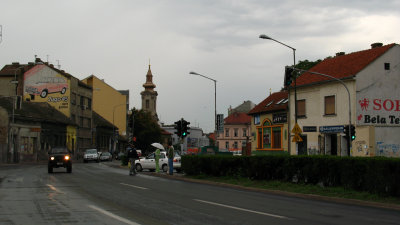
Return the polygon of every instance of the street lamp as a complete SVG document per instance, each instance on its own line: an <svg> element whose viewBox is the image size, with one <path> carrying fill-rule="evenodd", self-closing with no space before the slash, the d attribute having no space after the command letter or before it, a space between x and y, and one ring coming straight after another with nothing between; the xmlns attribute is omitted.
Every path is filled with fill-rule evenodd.
<svg viewBox="0 0 400 225"><path fill-rule="evenodd" d="M215 95L214 93L215 102L214 107L215 111L214 120L214 135L216 135L217 127L217 120L216 103L216 82L217 82L216 80L203 75L192 71L188 74L195 75L197 75L213 81L214 83Z"/></svg>
<svg viewBox="0 0 400 225"><path fill-rule="evenodd" d="M264 34L262 34L258 36L260 37L258 38L265 39L266 39L274 41L289 48L293 50L293 68L295 68L296 61L295 58L295 53L296 49L279 41L272 38ZM294 77L295 74L295 70L293 70L292 75L294 79L295 97L295 122L297 125L297 99L296 82L296 77Z"/></svg>
<svg viewBox="0 0 400 225"><path fill-rule="evenodd" d="M113 126L113 141L114 139L113 148L113 153L115 150L116 144L116 140L115 135L116 137L115 132L115 126L114 122L115 116L114 117L115 113L115 109L120 106L126 105L126 103L122 104L120 104L113 107L113 124L112 122Z"/></svg>

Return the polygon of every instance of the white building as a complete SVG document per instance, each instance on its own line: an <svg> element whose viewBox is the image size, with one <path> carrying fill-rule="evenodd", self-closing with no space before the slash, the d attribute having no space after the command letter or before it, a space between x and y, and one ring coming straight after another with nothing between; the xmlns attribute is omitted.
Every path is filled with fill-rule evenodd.
<svg viewBox="0 0 400 225"><path fill-rule="evenodd" d="M356 128L356 137L352 144L350 155L355 156L379 156L400 157L400 141L399 136L400 128L400 47L397 43L383 46L379 42L371 45L371 49L348 54L338 53L335 57L326 59L309 70L313 72L329 75L341 80L349 90L351 104L349 109L349 96L344 86L339 82L323 76L309 73L302 74L297 80L297 122L303 131L302 136L303 142L291 142L291 154L322 154L343 156L348 155L347 140L343 131L344 126L349 124L349 114L351 110L351 122ZM290 91L290 125L292 129L296 122L294 106L295 92L292 84Z"/></svg>
<svg viewBox="0 0 400 225"><path fill-rule="evenodd" d="M183 151L186 152L191 149L197 149L205 146L209 146L209 141L208 137L204 134L202 129L197 127L190 127L189 131L188 129L189 134L188 136L184 138L183 147ZM162 126L162 130L163 129L172 134L171 139L172 139L172 143L173 145L177 145L181 144L180 141L179 137L175 134L176 130L173 126Z"/></svg>

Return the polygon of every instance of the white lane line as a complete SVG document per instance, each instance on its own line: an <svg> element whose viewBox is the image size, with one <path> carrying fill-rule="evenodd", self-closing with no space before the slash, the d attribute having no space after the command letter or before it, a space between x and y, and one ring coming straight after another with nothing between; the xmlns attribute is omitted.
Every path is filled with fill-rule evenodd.
<svg viewBox="0 0 400 225"><path fill-rule="evenodd" d="M145 190L149 189L148 188L137 186L123 183L119 183L122 185L123 185L135 188Z"/></svg>
<svg viewBox="0 0 400 225"><path fill-rule="evenodd" d="M93 205L87 205L91 208L103 214L113 218L130 225L140 225L140 224L133 222L122 217L116 215L107 211L97 207Z"/></svg>
<svg viewBox="0 0 400 225"><path fill-rule="evenodd" d="M246 209L233 206L231 206L223 204L207 201L196 199L192 199L195 201L212 205L228 208L242 211L247 212L258 214L266 216L268 216L283 219L290 219L290 218L283 216L262 212Z"/></svg>

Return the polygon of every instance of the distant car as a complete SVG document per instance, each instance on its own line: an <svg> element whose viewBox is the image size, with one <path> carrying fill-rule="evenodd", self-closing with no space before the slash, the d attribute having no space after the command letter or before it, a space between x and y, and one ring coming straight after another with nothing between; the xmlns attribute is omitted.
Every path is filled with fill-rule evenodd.
<svg viewBox="0 0 400 225"><path fill-rule="evenodd" d="M90 161L94 161L99 162L99 155L97 151L97 149L87 149L84 154L83 159L84 163L86 163Z"/></svg>
<svg viewBox="0 0 400 225"><path fill-rule="evenodd" d="M100 155L100 161L111 161L112 159L112 155L108 152L102 152Z"/></svg>
<svg viewBox="0 0 400 225"><path fill-rule="evenodd" d="M147 169L153 172L156 168L155 161L155 154L154 152L152 153L146 157L135 160L135 166L137 171L143 171L143 169ZM168 160L166 151L161 151L160 154L159 164L159 168L164 172L168 172ZM176 151L175 153L173 166L176 171L179 172L181 171L181 157Z"/></svg>
<svg viewBox="0 0 400 225"><path fill-rule="evenodd" d="M66 168L67 172L70 173L72 172L72 161L70 153L66 147L54 147L49 151L48 164L48 173L53 173L53 168L63 167Z"/></svg>

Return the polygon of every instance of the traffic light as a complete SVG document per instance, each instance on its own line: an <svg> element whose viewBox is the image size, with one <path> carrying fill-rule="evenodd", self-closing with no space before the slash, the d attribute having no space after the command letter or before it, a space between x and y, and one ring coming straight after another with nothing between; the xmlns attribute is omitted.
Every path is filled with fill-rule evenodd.
<svg viewBox="0 0 400 225"><path fill-rule="evenodd" d="M345 125L343 131L345 135L345 137L348 141L349 139L349 125Z"/></svg>
<svg viewBox="0 0 400 225"><path fill-rule="evenodd" d="M180 120L176 122L175 123L174 129L175 129L177 130L173 133L177 134L178 137L181 137L182 135L182 120Z"/></svg>
<svg viewBox="0 0 400 225"><path fill-rule="evenodd" d="M288 66L287 67L286 65L285 70L284 85L285 87L290 85L291 84L293 80L293 75L292 77L293 72L293 68Z"/></svg>
<svg viewBox="0 0 400 225"><path fill-rule="evenodd" d="M352 124L350 130L351 136L351 140L355 140L356 136L355 130L355 126L353 125Z"/></svg>
<svg viewBox="0 0 400 225"><path fill-rule="evenodd" d="M186 137L189 133L190 135L190 132L188 132L188 129L190 129L189 124L191 123L186 121L187 120L182 120L182 138Z"/></svg>

